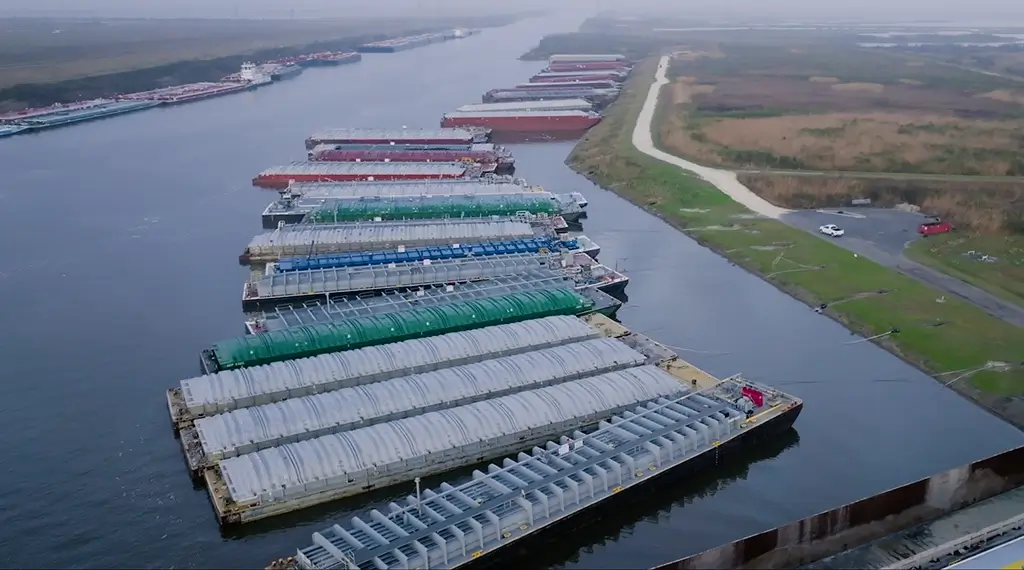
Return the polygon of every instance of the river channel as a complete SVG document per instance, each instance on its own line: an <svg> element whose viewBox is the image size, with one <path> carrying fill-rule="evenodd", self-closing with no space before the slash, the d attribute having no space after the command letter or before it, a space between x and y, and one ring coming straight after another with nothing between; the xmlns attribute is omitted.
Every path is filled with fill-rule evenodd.
<svg viewBox="0 0 1024 570"><path fill-rule="evenodd" d="M192 487L171 429L164 399L165 389L198 372L198 352L214 341L242 334L240 292L246 272L235 259L260 226L259 213L275 195L250 186L250 179L263 168L304 158L303 137L323 126L434 127L444 111L477 100L485 90L524 81L544 64L515 60L544 34L575 29L580 20L549 18L488 30L478 37L391 54L369 55L356 65L306 71L302 76L257 91L0 141L0 192L2 260L0 264L0 394L2 467L0 471L0 567L255 568L308 543L310 533L412 489L398 490L265 521L232 535L221 535L204 490ZM628 326L682 349L687 359L717 375L742 374L786 389L806 400L794 434L727 463L718 471L658 494L583 532L566 532L530 567L642 568L749 534L1024 443L1020 432L965 401L870 343L846 344L857 337L608 192L595 187L562 164L572 143L512 145L522 176L555 192L583 191L591 202L583 230L602 246L601 260L627 270L632 279L620 318Z"/></svg>

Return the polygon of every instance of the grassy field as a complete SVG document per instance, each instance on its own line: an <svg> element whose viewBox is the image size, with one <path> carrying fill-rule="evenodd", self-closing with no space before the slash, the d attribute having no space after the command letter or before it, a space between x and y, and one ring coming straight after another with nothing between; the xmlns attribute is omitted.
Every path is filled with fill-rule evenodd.
<svg viewBox="0 0 1024 570"><path fill-rule="evenodd" d="M394 33L417 26L413 22L398 20L327 22L257 20L150 20L60 21L29 19L25 20L0 20L0 88L29 83L46 83L153 67L179 61L215 58L293 45L302 45L354 36Z"/></svg>
<svg viewBox="0 0 1024 570"><path fill-rule="evenodd" d="M1015 363L1009 370L979 372L954 382L951 387L1020 426L1024 426L1024 350L1024 332L958 299L943 299L943 295L899 273L854 255L827 241L775 221L752 218L747 210L698 178L640 153L631 144L631 132L649 87L656 62L652 59L639 67L604 120L583 139L568 160L576 170L681 229L699 241L809 305L828 304L825 313L867 337L882 334L896 326L901 332L876 341L901 357L936 375L944 383L958 378L962 371L977 368L991 361ZM655 121L663 122L673 114L670 89L664 89Z"/></svg>
<svg viewBox="0 0 1024 570"><path fill-rule="evenodd" d="M699 151L704 161L722 166L1003 176L1024 176L1021 129L1024 125L1024 90L1015 82L886 51L824 45L812 47L723 44L710 56L675 59L669 73L676 83L674 105L678 106L687 129L673 131L665 145L689 156Z"/></svg>
<svg viewBox="0 0 1024 570"><path fill-rule="evenodd" d="M1020 236L967 236L953 233L921 240L911 245L906 252L909 257L974 285L1010 302L1024 306L1024 239Z"/></svg>
<svg viewBox="0 0 1024 570"><path fill-rule="evenodd" d="M505 24L515 20L516 16L495 16L438 19L378 18L356 18L341 20L117 20L0 19L0 111L72 101L199 81L215 81L236 70L246 60L263 60L322 50L350 50L363 43L409 33L438 30L455 26L478 27Z"/></svg>

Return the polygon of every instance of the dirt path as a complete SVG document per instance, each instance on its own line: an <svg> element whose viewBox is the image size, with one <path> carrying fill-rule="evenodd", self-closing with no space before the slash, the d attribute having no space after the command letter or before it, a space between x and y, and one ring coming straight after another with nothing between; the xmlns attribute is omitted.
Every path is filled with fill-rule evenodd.
<svg viewBox="0 0 1024 570"><path fill-rule="evenodd" d="M738 181L736 173L702 166L664 152L655 147L652 134L654 113L656 108L661 87L669 82L665 74L668 65L669 57L664 55L659 62L654 82L651 86L639 116L632 135L632 143L640 151L649 156L691 172L710 183L737 202L744 205L752 211L770 218L778 219L791 211L773 205L757 195Z"/></svg>

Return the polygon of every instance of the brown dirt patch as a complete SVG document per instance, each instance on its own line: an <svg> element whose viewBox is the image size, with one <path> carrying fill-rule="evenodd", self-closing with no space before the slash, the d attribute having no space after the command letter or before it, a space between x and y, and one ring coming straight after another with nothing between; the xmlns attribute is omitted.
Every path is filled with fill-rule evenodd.
<svg viewBox="0 0 1024 570"><path fill-rule="evenodd" d="M876 93L880 93L885 89L885 85L874 83L865 83L856 82L852 83L844 83L831 85L831 89L838 91L858 91Z"/></svg>
<svg viewBox="0 0 1024 570"><path fill-rule="evenodd" d="M835 77L817 76L813 76L809 78L809 82L816 83L835 84L840 82L840 78Z"/></svg>

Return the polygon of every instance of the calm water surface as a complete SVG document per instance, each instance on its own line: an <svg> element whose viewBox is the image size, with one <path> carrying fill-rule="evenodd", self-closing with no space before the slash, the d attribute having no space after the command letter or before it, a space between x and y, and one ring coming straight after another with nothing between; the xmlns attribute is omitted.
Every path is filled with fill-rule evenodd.
<svg viewBox="0 0 1024 570"><path fill-rule="evenodd" d="M0 439L5 456L0 473L0 565L11 567L258 567L307 543L311 532L409 488L260 522L233 536L221 535L204 491L191 485L168 421L163 392L181 379L196 375L200 348L241 332L240 288L246 274L235 258L260 226L259 214L274 195L249 186L251 177L268 166L304 158L303 137L322 126L435 126L442 112L477 100L486 89L522 82L543 65L515 60L545 33L573 30L578 22L537 20L487 32L475 38L393 54L370 55L357 65L307 71L303 76L259 91L0 141L3 264L1 270L0 410L5 420ZM723 466L722 470L663 492L593 530L562 535L543 561L551 568L640 568L712 546L1021 444L1022 434L957 397L887 353L867 343L848 345L850 333L564 167L571 143L513 146L521 175L556 192L584 191L592 204L584 231L603 246L602 260L630 272L629 302L619 315L627 325L677 347L701 350L684 356L718 376L739 373L784 387L807 401L797 433Z"/></svg>

